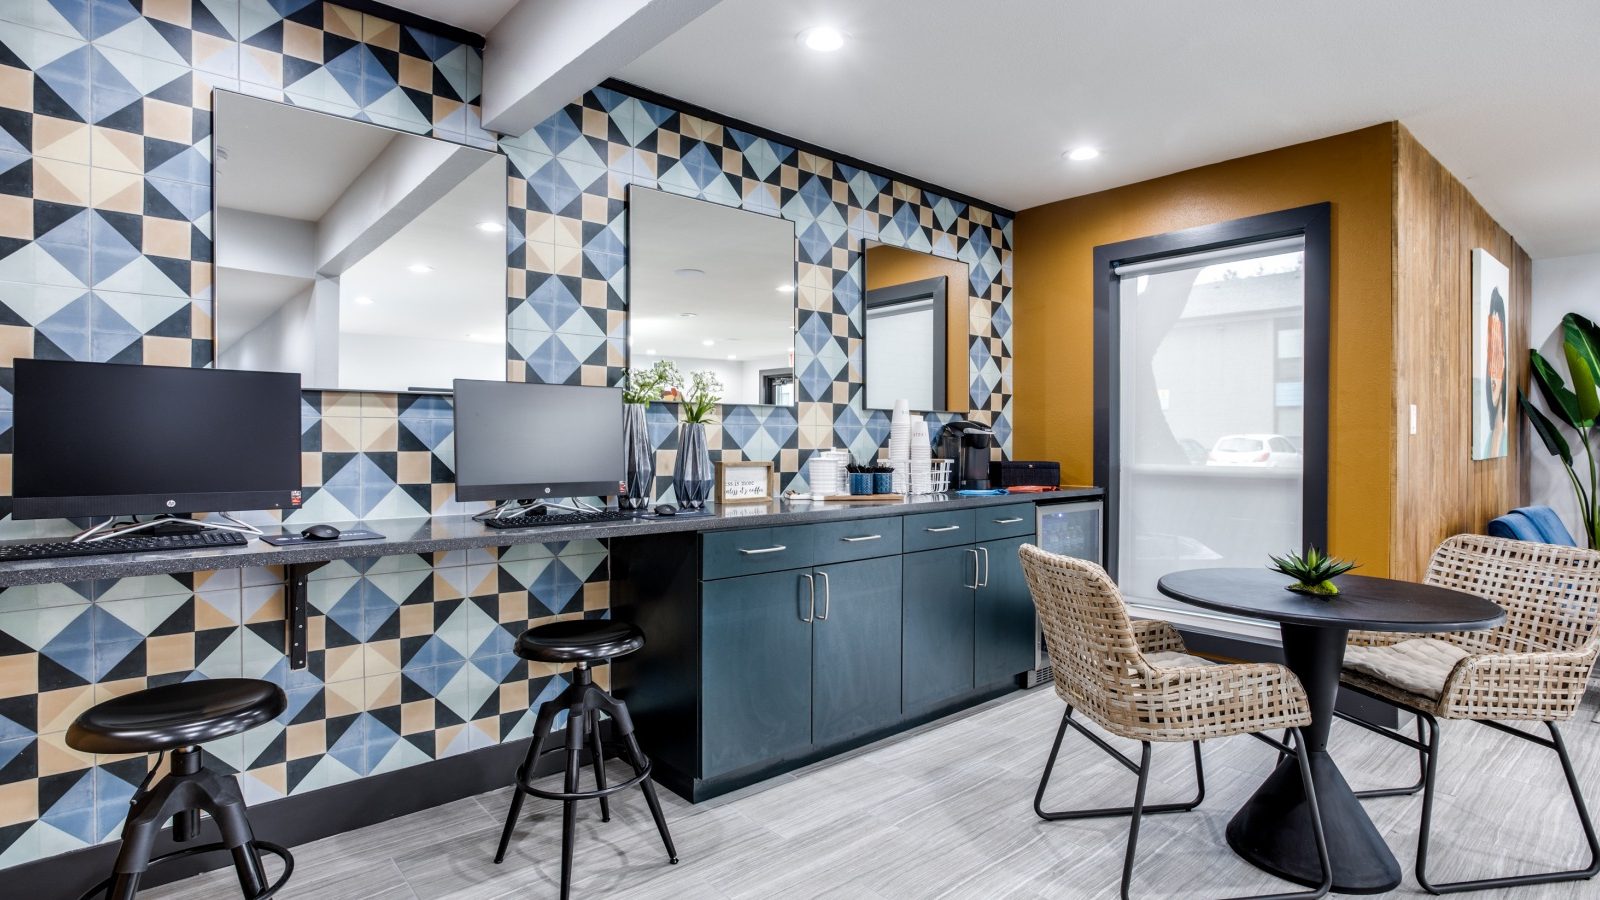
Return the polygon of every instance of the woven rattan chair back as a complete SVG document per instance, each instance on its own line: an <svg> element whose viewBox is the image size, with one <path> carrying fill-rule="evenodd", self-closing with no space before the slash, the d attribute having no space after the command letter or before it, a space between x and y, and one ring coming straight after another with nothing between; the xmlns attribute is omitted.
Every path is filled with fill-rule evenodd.
<svg viewBox="0 0 1600 900"><path fill-rule="evenodd" d="M1600 551L1466 534L1448 538L1436 549L1425 579L1427 583L1472 593L1495 602L1506 611L1506 622L1492 631L1455 633L1444 638L1476 652L1540 653L1582 650L1596 640L1600 622Z"/></svg>
<svg viewBox="0 0 1600 900"><path fill-rule="evenodd" d="M1030 544L1020 550L1024 569L1050 652L1052 673L1058 693L1072 705L1103 725L1126 718L1135 695L1147 692L1156 673L1140 651L1122 596L1106 572L1093 562L1050 553Z"/></svg>

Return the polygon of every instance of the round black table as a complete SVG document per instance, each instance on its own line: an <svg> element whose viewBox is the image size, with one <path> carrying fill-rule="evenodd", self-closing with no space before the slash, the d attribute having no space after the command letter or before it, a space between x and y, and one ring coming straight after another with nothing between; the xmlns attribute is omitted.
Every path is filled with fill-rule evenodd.
<svg viewBox="0 0 1600 900"><path fill-rule="evenodd" d="M1330 600L1286 591L1291 578L1266 569L1217 568L1174 572L1158 580L1158 589L1168 597L1202 608L1279 623L1286 664L1298 677L1308 696L1313 722L1304 732L1332 866L1334 892L1360 894L1390 891L1402 881L1399 864L1327 752L1348 632L1354 629L1396 632L1438 632L1485 629L1502 623L1505 612L1496 604L1471 594L1435 586L1350 574L1335 579L1341 592ZM1228 824L1227 840L1236 853L1258 867L1285 879L1310 886L1318 885L1321 874L1298 764L1292 756L1280 764Z"/></svg>

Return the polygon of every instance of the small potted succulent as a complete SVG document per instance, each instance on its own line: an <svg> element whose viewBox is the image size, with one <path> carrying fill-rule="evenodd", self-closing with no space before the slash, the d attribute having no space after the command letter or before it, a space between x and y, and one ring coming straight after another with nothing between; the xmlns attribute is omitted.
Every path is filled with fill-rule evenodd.
<svg viewBox="0 0 1600 900"><path fill-rule="evenodd" d="M1268 568L1294 578L1295 582L1285 586L1289 591L1327 598L1331 598L1339 593L1339 587L1331 580L1357 567L1357 563L1343 560L1324 553L1315 547L1309 547L1303 555L1291 552L1281 557L1268 555L1273 564Z"/></svg>
<svg viewBox="0 0 1600 900"><path fill-rule="evenodd" d="M619 504L623 508L641 508L650 504L654 496L655 454L649 435L646 416L648 404L662 399L664 387L678 377L675 364L667 360L659 360L652 367L645 369L629 369L625 372L622 386L625 405L624 437L626 460L625 478Z"/></svg>
<svg viewBox="0 0 1600 900"><path fill-rule="evenodd" d="M681 398L680 403L681 432L674 472L674 489L679 505L691 509L702 508L712 489L713 471L706 441L705 425L714 421L714 412L725 388L712 371L696 371L691 373L687 385L680 376L673 381Z"/></svg>

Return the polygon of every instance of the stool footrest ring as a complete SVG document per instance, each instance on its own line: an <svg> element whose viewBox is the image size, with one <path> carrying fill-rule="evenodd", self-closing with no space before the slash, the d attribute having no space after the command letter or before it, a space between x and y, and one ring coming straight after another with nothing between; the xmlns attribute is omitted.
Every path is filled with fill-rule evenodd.
<svg viewBox="0 0 1600 900"><path fill-rule="evenodd" d="M524 772L518 771L518 783L514 786L523 792L540 798L559 801L596 799L613 795L639 785L650 777L652 769L651 763L647 760L642 770L627 780L599 789L569 793L535 788L524 779Z"/></svg>
<svg viewBox="0 0 1600 900"><path fill-rule="evenodd" d="M247 900L270 900L287 882L294 870L293 856L286 848L271 842L256 840L251 843L258 852L270 853L280 858L284 864L284 870L277 879L265 889ZM153 858L148 862L146 870L159 864L208 852L226 852L230 849L225 844L219 842L183 848ZM114 873L80 896L78 900L89 900L107 894L116 877Z"/></svg>

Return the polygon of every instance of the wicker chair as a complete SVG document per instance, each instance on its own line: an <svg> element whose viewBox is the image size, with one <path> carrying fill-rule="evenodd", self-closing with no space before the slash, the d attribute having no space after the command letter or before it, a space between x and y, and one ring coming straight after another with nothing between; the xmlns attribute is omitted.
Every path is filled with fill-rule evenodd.
<svg viewBox="0 0 1600 900"><path fill-rule="evenodd" d="M1142 815L1193 810L1205 799L1200 740L1248 734L1298 759L1324 878L1314 890L1261 896L1265 898L1320 898L1327 894L1333 878L1301 728L1311 723L1308 701L1298 680L1286 667L1274 664L1214 665L1188 654L1179 633L1164 621L1131 621L1117 587L1099 565L1047 552L1031 544L1021 547L1021 560L1050 650L1056 692L1067 704L1036 793L1034 811L1045 820L1131 816L1121 881L1121 897L1128 898ZM1069 725L1138 776L1133 806L1047 812L1041 803ZM1188 803L1145 805L1153 742L1192 742L1198 791ZM1142 751L1137 763L1072 718L1076 710L1115 736L1141 742ZM1284 743L1261 732L1288 729Z"/></svg>
<svg viewBox="0 0 1600 900"><path fill-rule="evenodd" d="M1417 750L1423 777L1413 786L1358 793L1362 798L1424 793L1416 866L1416 879L1424 889L1434 894L1587 879L1600 873L1600 845L1557 723L1573 718L1600 652L1600 551L1474 535L1460 535L1447 539L1434 553L1425 582L1473 593L1498 603L1507 611L1504 624L1490 631L1449 633L1427 637L1373 632L1352 632L1341 679L1344 686L1418 716L1416 741L1346 716L1341 717ZM1556 751L1588 843L1590 863L1583 869L1437 884L1428 881L1426 867L1440 735L1437 719L1472 720ZM1537 721L1547 726L1549 739L1505 724L1509 721Z"/></svg>

